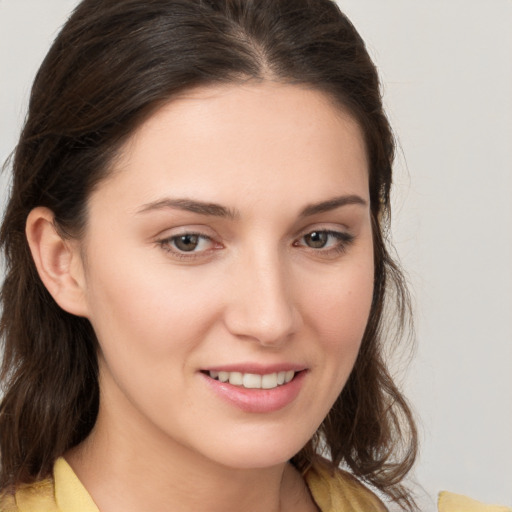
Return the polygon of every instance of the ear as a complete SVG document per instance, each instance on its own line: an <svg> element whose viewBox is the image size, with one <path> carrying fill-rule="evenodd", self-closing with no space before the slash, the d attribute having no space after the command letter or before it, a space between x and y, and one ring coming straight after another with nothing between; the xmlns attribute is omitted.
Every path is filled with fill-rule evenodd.
<svg viewBox="0 0 512 512"><path fill-rule="evenodd" d="M39 276L50 294L61 308L74 315L87 317L86 285L83 264L78 241L65 238L59 233L55 225L53 212L47 208L37 207L29 213L26 224L26 234L28 242Z"/></svg>

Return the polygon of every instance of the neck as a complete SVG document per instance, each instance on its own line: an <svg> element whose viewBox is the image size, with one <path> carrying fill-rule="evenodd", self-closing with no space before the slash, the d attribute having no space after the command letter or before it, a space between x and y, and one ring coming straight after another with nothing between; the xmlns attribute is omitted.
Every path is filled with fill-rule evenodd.
<svg viewBox="0 0 512 512"><path fill-rule="evenodd" d="M123 422L117 419L118 415L109 416L105 411L114 409L102 406L94 429L86 440L65 455L67 460L84 486L91 495L101 512L138 512L142 510L184 512L200 510L207 512L282 512L292 510L296 512L316 510L301 476L290 464L285 463L263 468L234 468L221 465L182 445L142 421Z"/></svg>

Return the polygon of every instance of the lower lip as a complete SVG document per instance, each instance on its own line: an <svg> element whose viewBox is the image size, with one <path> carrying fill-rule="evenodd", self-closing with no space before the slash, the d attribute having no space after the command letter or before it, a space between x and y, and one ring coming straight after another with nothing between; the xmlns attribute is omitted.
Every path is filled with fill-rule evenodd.
<svg viewBox="0 0 512 512"><path fill-rule="evenodd" d="M200 374L213 391L224 400L245 412L254 413L270 413L284 408L295 400L301 389L307 371L301 371L288 383L272 389L248 389L240 386L236 386L216 380L203 373Z"/></svg>

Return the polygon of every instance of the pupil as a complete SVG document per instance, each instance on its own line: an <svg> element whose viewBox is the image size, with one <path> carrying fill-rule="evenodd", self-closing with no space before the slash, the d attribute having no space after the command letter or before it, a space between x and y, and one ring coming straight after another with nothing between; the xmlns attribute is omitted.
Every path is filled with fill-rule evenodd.
<svg viewBox="0 0 512 512"><path fill-rule="evenodd" d="M313 248L322 248L326 245L328 236L326 232L313 232L305 236L306 241L307 245Z"/></svg>
<svg viewBox="0 0 512 512"><path fill-rule="evenodd" d="M177 238L175 242L176 247L182 251L188 252L192 251L197 247L199 239L198 235L184 235Z"/></svg>

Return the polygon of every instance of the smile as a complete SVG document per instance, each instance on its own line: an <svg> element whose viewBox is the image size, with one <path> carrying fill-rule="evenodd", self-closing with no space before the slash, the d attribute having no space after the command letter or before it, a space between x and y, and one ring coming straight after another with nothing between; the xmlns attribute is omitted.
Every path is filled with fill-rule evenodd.
<svg viewBox="0 0 512 512"><path fill-rule="evenodd" d="M284 408L294 402L303 387L309 373L308 368L298 365L280 364L275 367L263 367L259 365L248 363L230 367L205 369L199 372L208 388L223 400L238 409L250 413L271 413Z"/></svg>
<svg viewBox="0 0 512 512"><path fill-rule="evenodd" d="M294 378L296 372L292 370L263 374L263 375L252 373L233 372L221 371L208 371L207 374L213 379L236 386L242 387L248 389L273 389L288 383Z"/></svg>

